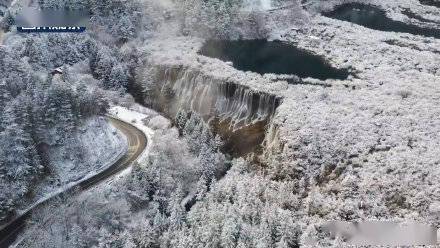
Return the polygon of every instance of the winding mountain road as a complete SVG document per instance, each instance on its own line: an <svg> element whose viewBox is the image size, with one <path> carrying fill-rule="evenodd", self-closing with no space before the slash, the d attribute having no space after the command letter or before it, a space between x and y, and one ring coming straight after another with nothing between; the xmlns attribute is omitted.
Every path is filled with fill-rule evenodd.
<svg viewBox="0 0 440 248"><path fill-rule="evenodd" d="M128 143L128 149L126 153L110 166L99 173L91 177L79 182L79 183L41 202L30 209L7 224L4 228L0 230L0 248L5 248L14 243L18 235L23 229L25 226L27 221L35 209L43 207L51 202L55 198L59 196L63 196L77 192L86 190L102 182L131 165L142 153L147 148L147 139L144 133L132 125L122 121L109 117L111 124L119 130L126 136Z"/></svg>

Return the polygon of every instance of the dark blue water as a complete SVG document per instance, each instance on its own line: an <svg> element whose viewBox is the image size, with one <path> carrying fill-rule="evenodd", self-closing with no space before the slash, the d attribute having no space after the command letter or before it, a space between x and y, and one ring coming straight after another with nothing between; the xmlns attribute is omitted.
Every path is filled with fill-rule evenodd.
<svg viewBox="0 0 440 248"><path fill-rule="evenodd" d="M236 69L255 72L262 74L268 73L296 75L302 78L310 77L324 80L327 79L346 79L349 74L347 70L333 68L321 57L282 42L277 41L255 40L240 40L236 41L222 40L211 40L206 42L200 51L200 54L210 57L217 58L226 61L231 61Z"/></svg>
<svg viewBox="0 0 440 248"><path fill-rule="evenodd" d="M440 0L419 0L420 3L424 5L433 6L440 8Z"/></svg>
<svg viewBox="0 0 440 248"><path fill-rule="evenodd" d="M324 14L322 15L332 18L350 22L372 29L383 31L391 31L398 32L407 33L429 37L440 38L440 30L436 29L425 28L414 25L408 24L398 21L393 20L387 17L385 11L379 8L374 6L356 3L351 3L338 6L334 11L322 13Z"/></svg>
<svg viewBox="0 0 440 248"><path fill-rule="evenodd" d="M436 21L428 19L425 18L413 12L409 9L404 9L402 12L402 13L410 18L415 19L421 22L429 23L433 23L440 24L440 21Z"/></svg>

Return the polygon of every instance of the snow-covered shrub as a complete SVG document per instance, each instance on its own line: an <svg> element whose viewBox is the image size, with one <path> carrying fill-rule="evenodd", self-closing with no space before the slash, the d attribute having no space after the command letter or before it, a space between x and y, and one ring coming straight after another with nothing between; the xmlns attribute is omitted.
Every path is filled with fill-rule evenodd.
<svg viewBox="0 0 440 248"><path fill-rule="evenodd" d="M210 0L206 1L200 0L179 0L180 10L181 10L180 14L182 29L181 31L185 34L193 33L207 37L216 38L230 38L236 36L237 34L234 29L234 22L236 22L239 10L241 8L242 0Z"/></svg>

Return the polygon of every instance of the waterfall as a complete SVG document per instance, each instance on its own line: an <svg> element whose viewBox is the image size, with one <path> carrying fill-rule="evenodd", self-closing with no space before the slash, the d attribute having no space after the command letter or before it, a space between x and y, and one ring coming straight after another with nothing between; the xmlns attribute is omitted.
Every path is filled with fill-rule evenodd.
<svg viewBox="0 0 440 248"><path fill-rule="evenodd" d="M196 112L209 121L215 118L221 121L228 121L231 129L236 130L255 123L269 120L273 115L280 102L280 98L276 96L267 93L254 91L245 86L230 82L226 82L204 75L197 71L187 69L169 68L159 70L159 79L161 84L160 95L165 98L162 102L168 102L167 111L170 115L174 115L181 109L190 110Z"/></svg>

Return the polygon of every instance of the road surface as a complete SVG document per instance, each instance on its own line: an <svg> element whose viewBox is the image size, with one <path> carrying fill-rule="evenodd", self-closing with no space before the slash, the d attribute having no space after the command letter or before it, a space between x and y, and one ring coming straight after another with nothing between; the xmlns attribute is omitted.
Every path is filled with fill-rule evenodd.
<svg viewBox="0 0 440 248"><path fill-rule="evenodd" d="M28 220L34 209L43 207L51 202L57 196L63 196L74 193L74 192L83 191L104 181L108 178L112 176L131 165L145 149L147 145L147 139L144 133L133 126L129 124L113 118L109 118L110 122L126 136L128 143L128 150L122 157L109 167L101 172L58 194L57 194L35 206L24 214L13 220L6 226L0 230L0 248L5 248L10 246L16 239L21 230L22 231L26 224L26 220Z"/></svg>

